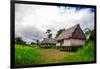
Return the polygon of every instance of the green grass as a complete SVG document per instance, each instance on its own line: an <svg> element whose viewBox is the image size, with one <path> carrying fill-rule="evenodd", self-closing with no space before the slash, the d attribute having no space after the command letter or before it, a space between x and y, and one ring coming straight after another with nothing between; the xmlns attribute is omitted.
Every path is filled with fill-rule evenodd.
<svg viewBox="0 0 100 69"><path fill-rule="evenodd" d="M94 46L93 42L88 42L90 43L84 44L86 45L82 47L84 48L79 49L78 52L74 53L76 54L71 54L67 55L66 59L65 57L66 62L81 62L94 61Z"/></svg>
<svg viewBox="0 0 100 69"><path fill-rule="evenodd" d="M37 48L33 48L26 45L25 46L23 45L17 45L16 43L15 48L15 61L16 65L26 65L35 64L43 62L42 61L41 54L40 56L39 52Z"/></svg>
<svg viewBox="0 0 100 69"><path fill-rule="evenodd" d="M51 48L40 48L39 46L35 45L29 46L31 45L20 45L16 44L15 47L15 61L16 65L28 65L43 64L58 63L65 62L63 63L77 62L81 62L94 61L94 46L93 42L89 42L85 44L86 45L82 47L84 48L79 49L78 52L66 52L60 51L60 50L55 47L57 46L51 46Z"/></svg>

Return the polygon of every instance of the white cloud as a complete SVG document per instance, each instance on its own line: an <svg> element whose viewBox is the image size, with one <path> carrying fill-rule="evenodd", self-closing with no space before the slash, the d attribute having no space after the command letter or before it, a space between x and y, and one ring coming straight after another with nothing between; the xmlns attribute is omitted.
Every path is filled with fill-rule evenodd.
<svg viewBox="0 0 100 69"><path fill-rule="evenodd" d="M45 33L47 29L51 29L54 36L55 36L55 35L57 31L58 30L63 28L67 28L79 23L81 26L83 30L84 28L88 27L92 29L94 28L94 13L92 12L90 12L90 8L85 8L78 10L77 11L75 7L68 9L68 6L66 9L63 7L59 8L56 6L52 6L36 5L16 4L15 7L16 7L15 14L15 34L18 36L20 36L27 41L32 41L33 37L35 39L41 39L47 36L46 35Z"/></svg>

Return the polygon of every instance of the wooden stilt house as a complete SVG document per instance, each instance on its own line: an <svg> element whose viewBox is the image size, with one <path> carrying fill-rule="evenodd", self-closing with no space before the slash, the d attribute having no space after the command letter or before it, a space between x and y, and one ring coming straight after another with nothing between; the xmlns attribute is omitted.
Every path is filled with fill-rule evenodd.
<svg viewBox="0 0 100 69"><path fill-rule="evenodd" d="M78 24L74 26L64 30L57 38L56 40L58 41L56 42L60 44L60 50L73 51L77 51L77 49L81 47L85 44L86 38L84 33L81 28L79 24Z"/></svg>

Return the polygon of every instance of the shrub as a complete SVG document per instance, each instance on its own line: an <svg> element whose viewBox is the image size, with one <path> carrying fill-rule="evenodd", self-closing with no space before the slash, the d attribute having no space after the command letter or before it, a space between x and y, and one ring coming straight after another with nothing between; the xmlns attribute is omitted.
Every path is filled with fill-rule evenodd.
<svg viewBox="0 0 100 69"><path fill-rule="evenodd" d="M23 38L19 37L16 37L15 39L15 43L18 44L26 44L26 42L21 39Z"/></svg>
<svg viewBox="0 0 100 69"><path fill-rule="evenodd" d="M79 49L78 52L74 53L76 54L70 54L66 56L69 56L65 58L67 62L83 62L90 61L94 61L94 53L95 55L94 50L94 44L91 42L87 43L84 47L83 45L83 48Z"/></svg>
<svg viewBox="0 0 100 69"><path fill-rule="evenodd" d="M27 65L34 64L41 63L42 59L41 58L39 52L36 48L34 48L27 46L20 45L16 45L15 48L15 61L16 65Z"/></svg>

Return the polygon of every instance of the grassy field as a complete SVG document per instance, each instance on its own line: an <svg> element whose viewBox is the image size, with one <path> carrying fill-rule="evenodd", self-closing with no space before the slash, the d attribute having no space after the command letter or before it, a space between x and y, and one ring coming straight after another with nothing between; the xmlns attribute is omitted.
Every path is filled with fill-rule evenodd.
<svg viewBox="0 0 100 69"><path fill-rule="evenodd" d="M41 56L37 48L33 48L29 46L25 45L26 46L22 45L16 45L15 48L15 61L16 65L26 65L35 64L43 62L41 58Z"/></svg>
<svg viewBox="0 0 100 69"><path fill-rule="evenodd" d="M41 53L43 59L44 57L45 61L42 63L44 64L57 63L62 63L66 61L63 60L67 53L68 52L61 52L60 50L56 49L49 49L51 48L47 49L42 49L44 48L40 49L39 49Z"/></svg>
<svg viewBox="0 0 100 69"><path fill-rule="evenodd" d="M62 60L67 56L65 55L69 53L68 52L64 52L59 50L60 49L50 48L42 48L34 46L33 47L21 45L16 45L15 48L15 61L17 65L21 65L19 64L24 65L28 64L26 65L34 64L43 64L58 63L64 63L65 61L66 60Z"/></svg>
<svg viewBox="0 0 100 69"><path fill-rule="evenodd" d="M60 49L54 48L41 48L37 46L33 46L33 47L27 45L23 46L25 45L17 45L16 43L15 48L15 59L16 65L23 65L38 64L48 64L52 63L50 64L55 63L62 63L75 62L79 62L90 61L94 61L94 47L93 43L89 42L91 43L88 43L82 48L77 51L79 52L65 52L58 50Z"/></svg>

